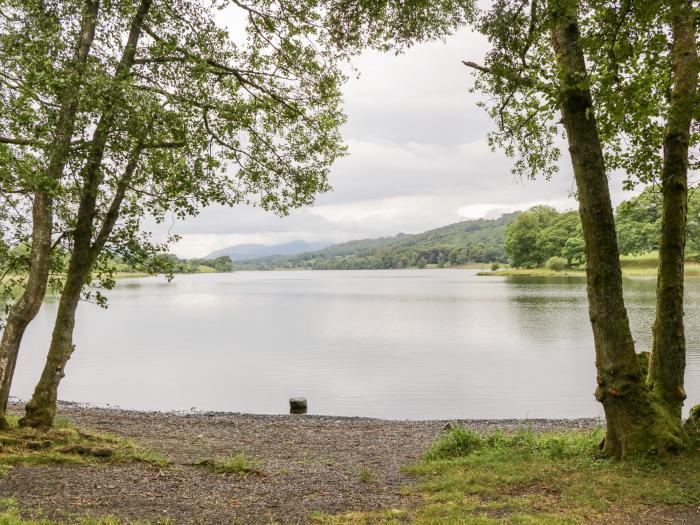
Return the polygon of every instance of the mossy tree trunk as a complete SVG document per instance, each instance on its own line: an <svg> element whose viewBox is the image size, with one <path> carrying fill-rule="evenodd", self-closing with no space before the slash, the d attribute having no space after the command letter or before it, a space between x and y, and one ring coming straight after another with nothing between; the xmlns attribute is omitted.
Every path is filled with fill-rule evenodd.
<svg viewBox="0 0 700 525"><path fill-rule="evenodd" d="M117 220L119 208L129 180L136 168L143 145L143 137L138 143L122 177L100 232L94 241L97 199L102 176L101 168L107 143L119 106L123 80L129 73L134 63L138 43L146 17L151 5L151 0L141 0L131 25L129 35L120 61L116 69L105 108L95 129L86 162L81 174L83 184L73 237L73 247L60 300L46 363L31 399L26 406L26 416L19 421L22 426L45 429L50 427L55 416L58 387L64 375L65 367L74 349L73 336L76 312L84 285L88 284L92 269Z"/></svg>
<svg viewBox="0 0 700 525"><path fill-rule="evenodd" d="M671 96L669 112L663 138L664 155L661 182L663 201L657 292L656 318L654 328L653 346L648 377L649 385L659 400L675 419L681 420L683 402L686 397L684 386L684 378L686 359L686 345L684 327L684 258L686 234L688 186L688 156L690 129L695 112L698 75L698 58L695 34L695 18L692 0L673 0L670 4L670 11L673 40L672 60L674 81Z"/></svg>
<svg viewBox="0 0 700 525"><path fill-rule="evenodd" d="M58 114L58 121L52 149L48 155L48 162L43 179L37 183L32 206L32 232L31 255L28 278L22 295L10 309L0 345L0 426L6 426L5 416L16 362L23 336L27 327L37 314L45 296L49 276L53 226L53 202L55 189L62 176L69 154L69 149L75 126L78 93L82 76L95 35L100 0L86 0L81 20L81 28L76 45L72 66L75 76L65 92Z"/></svg>
<svg viewBox="0 0 700 525"><path fill-rule="evenodd" d="M682 446L684 433L680 423L655 399L647 385L637 359L623 297L621 269L614 220L602 147L598 132L577 20L577 0L549 0L548 8L552 23L551 35L556 57L560 87L560 105L578 192L579 206L587 259L587 286L590 319L594 335L598 387L595 395L605 408L607 429L604 448L605 455L620 458L633 454L676 449Z"/></svg>

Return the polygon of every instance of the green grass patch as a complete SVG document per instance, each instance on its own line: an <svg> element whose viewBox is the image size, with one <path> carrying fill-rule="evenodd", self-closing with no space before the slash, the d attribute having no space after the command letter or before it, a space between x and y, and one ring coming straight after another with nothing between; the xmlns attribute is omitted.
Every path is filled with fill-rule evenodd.
<svg viewBox="0 0 700 525"><path fill-rule="evenodd" d="M649 269L656 270L658 266L658 252L649 252L649 253L637 255L624 255L620 257L620 261L623 268L628 270L637 269Z"/></svg>
<svg viewBox="0 0 700 525"><path fill-rule="evenodd" d="M9 429L0 432L0 473L6 472L15 465L58 463L97 463L101 462L118 463L137 461L165 468L170 462L161 455L137 446L131 441L111 435L84 432L73 427L68 418L57 418L54 427L46 432L38 431L34 429L18 427L18 416L8 416Z"/></svg>
<svg viewBox="0 0 700 525"><path fill-rule="evenodd" d="M545 268L512 268L508 269L485 272L478 272L477 275L482 276L531 276L535 277L566 276L581 276L585 277L585 269L568 269L557 271Z"/></svg>
<svg viewBox="0 0 700 525"><path fill-rule="evenodd" d="M248 474L252 474L259 475L263 474L262 465L260 461L248 457L245 453L242 452L235 455L221 458L206 459L198 461L195 465L199 466L220 474L232 474L240 476L244 476Z"/></svg>
<svg viewBox="0 0 700 525"><path fill-rule="evenodd" d="M316 515L311 522L325 525L348 524L401 524L410 523L418 525L485 524L559 524L627 522L627 518L642 512L656 512L672 516L673 511L700 505L700 450L693 450L679 456L618 462L599 457L599 445L603 437L603 430L538 433L527 431L513 433L497 432L482 434L460 428L456 428L441 436L428 450L423 461L406 469L421 481L410 493L417 504L416 508L394 509L378 512L345 514L336 516Z"/></svg>
<svg viewBox="0 0 700 525"><path fill-rule="evenodd" d="M651 252L646 254L636 255L625 255L620 257L621 264L623 275L628 276L639 276L654 277L657 275L658 261L658 252ZM556 271L545 267L539 268L512 268L495 271L485 272L479 272L478 275L484 276L585 276L585 269L581 268L567 268L560 271ZM700 277L700 262L694 261L686 261L685 268L685 277Z"/></svg>
<svg viewBox="0 0 700 525"><path fill-rule="evenodd" d="M373 483L376 479L376 474L371 470L366 468L362 468L358 473L358 477L361 482L366 483Z"/></svg>
<svg viewBox="0 0 700 525"><path fill-rule="evenodd" d="M146 277L151 276L151 275L144 272L118 272L113 276L117 279L124 279L133 278Z"/></svg>

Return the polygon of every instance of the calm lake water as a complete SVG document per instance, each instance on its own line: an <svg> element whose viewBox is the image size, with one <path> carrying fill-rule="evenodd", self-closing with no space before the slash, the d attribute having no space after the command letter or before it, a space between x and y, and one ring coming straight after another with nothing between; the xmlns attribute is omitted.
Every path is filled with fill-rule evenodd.
<svg viewBox="0 0 700 525"><path fill-rule="evenodd" d="M391 270L387 271L299 272L239 272L231 274L180 275L171 283L155 278L123 280L111 294L108 311L86 302L79 307L75 350L59 393L61 399L127 408L169 410L214 410L265 413L286 413L288 397L301 394L309 399L310 413L418 419L439 418L484 418L595 417L603 414L593 395L595 380L593 345L583 278L477 277L474 270ZM28 399L42 368L57 304L49 301L31 326L17 366L13 396ZM654 279L635 278L625 280L627 303L638 349L650 349L654 304ZM700 403L700 279L687 282L687 331L689 338L687 389L690 402Z"/></svg>

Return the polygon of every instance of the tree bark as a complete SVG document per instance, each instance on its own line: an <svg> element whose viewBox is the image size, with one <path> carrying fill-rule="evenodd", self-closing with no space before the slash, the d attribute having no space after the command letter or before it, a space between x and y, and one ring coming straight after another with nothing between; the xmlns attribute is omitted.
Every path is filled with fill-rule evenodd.
<svg viewBox="0 0 700 525"><path fill-rule="evenodd" d="M592 325L596 355L597 381L596 398L603 404L607 427L604 449L605 455L622 459L627 455L677 449L683 446L683 429L655 399L647 386L636 356L623 296L621 269L614 220L602 147L594 114L587 70L579 32L576 0L549 0L548 7L552 23L552 41L556 57L560 87L560 105L578 192L579 206L587 259L587 286L590 320Z"/></svg>
<svg viewBox="0 0 700 525"><path fill-rule="evenodd" d="M141 0L131 24L129 35L121 58L115 72L105 108L95 129L87 160L81 174L84 181L73 239L73 247L67 271L66 281L62 292L46 363L31 400L26 404L26 416L20 420L20 425L44 429L51 426L55 414L58 388L68 361L74 350L72 338L75 321L75 315L83 287L87 283L93 266L101 249L99 237L93 246L94 223L99 186L102 180L101 167L108 138L114 122L123 90L122 84L133 66L137 47L145 19L151 5L151 0ZM126 170L134 171L137 164L130 161ZM141 139L137 148L139 155L144 143ZM116 221L116 216L109 229L110 233Z"/></svg>
<svg viewBox="0 0 700 525"><path fill-rule="evenodd" d="M684 378L686 359L686 346L683 315L684 295L684 258L686 234L688 185L687 175L690 128L695 110L699 63L694 28L695 18L691 0L672 0L670 12L673 40L672 58L674 79L668 116L663 139L663 163L661 182L663 200L662 225L659 252L656 316L648 382L654 393L674 418L681 420L683 403L685 399Z"/></svg>
<svg viewBox="0 0 700 525"><path fill-rule="evenodd" d="M32 211L32 234L31 257L28 279L23 293L10 310L0 344L0 426L7 427L5 417L15 366L22 338L27 327L37 314L45 296L49 274L53 220L53 202L55 187L61 179L68 158L70 145L74 130L77 107L77 95L88 56L94 39L100 0L86 0L81 21L81 28L77 43L72 66L76 74L76 79L64 94L59 113L58 123L54 137L53 146L49 153L48 164L44 174L44 181L40 182L35 190Z"/></svg>

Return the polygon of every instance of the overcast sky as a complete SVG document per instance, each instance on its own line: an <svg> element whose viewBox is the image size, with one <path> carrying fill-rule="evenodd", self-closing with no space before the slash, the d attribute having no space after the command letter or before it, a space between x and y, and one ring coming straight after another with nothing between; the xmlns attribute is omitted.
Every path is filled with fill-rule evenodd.
<svg viewBox="0 0 700 525"><path fill-rule="evenodd" d="M485 139L491 123L468 90L473 80L462 59L481 60L488 45L479 35L463 30L445 42L436 42L417 46L400 56L369 52L354 60L361 76L349 80L344 90L345 104L348 120L342 131L351 153L334 165L330 179L334 191L318 197L315 206L297 210L284 219L250 207L204 209L198 217L166 226L183 237L171 250L182 257L201 257L214 250L235 244L248 243L274 244L298 239L334 243L355 239L418 232L471 218L490 217L542 203L561 209L574 209L577 205L571 197L573 182L568 154L564 152L561 172L550 180L522 181L511 175L512 161L500 153L490 152ZM625 198L618 180L611 183L614 204Z"/></svg>

